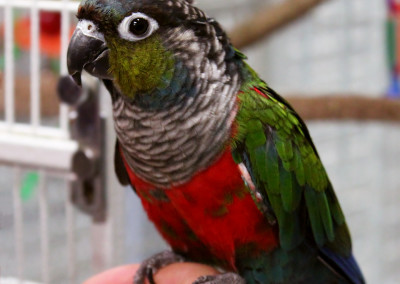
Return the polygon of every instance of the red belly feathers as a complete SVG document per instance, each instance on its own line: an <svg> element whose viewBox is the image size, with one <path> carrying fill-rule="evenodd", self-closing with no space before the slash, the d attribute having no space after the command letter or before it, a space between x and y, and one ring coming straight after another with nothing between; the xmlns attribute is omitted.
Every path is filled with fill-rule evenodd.
<svg viewBox="0 0 400 284"><path fill-rule="evenodd" d="M276 247L278 243L276 228L271 227L264 216L257 207L248 189L243 182L238 166L233 159L229 148L212 166L193 177L191 181L185 184L164 190L159 189L139 178L127 167L131 181L138 194L149 217L166 240L175 251L183 253L191 257L195 260L206 261L213 258L235 270L235 257L248 256L261 251L269 251Z"/></svg>

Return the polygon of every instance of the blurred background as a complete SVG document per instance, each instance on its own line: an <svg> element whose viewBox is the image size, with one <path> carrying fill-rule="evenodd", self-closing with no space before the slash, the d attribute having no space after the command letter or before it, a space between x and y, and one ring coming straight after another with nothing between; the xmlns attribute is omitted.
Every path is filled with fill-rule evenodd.
<svg viewBox="0 0 400 284"><path fill-rule="evenodd" d="M12 279L26 280L42 283L80 283L88 277L107 268L126 263L137 262L167 247L144 215L139 201L130 189L121 187L114 176L112 159L115 139L110 109L110 99L104 88L88 77L84 94L72 89L57 90L59 76L66 74L66 49L76 21L77 1L0 0L0 283L16 283ZM234 42L248 56L250 65L278 92L288 99L306 120L315 143L345 212L353 238L354 251L368 283L400 283L400 208L400 100L399 74L400 68L400 1L364 0L198 0L196 4L223 24Z"/></svg>

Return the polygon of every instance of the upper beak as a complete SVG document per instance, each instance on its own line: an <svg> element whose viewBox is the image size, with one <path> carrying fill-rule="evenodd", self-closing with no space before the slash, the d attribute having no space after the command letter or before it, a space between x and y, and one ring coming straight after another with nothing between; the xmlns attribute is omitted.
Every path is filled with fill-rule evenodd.
<svg viewBox="0 0 400 284"><path fill-rule="evenodd" d="M109 72L109 50L106 44L102 39L84 34L79 25L73 35L69 44L67 56L67 64L69 73L77 84L82 86L81 77L82 70L86 70L90 74L101 79L112 79L112 76Z"/></svg>

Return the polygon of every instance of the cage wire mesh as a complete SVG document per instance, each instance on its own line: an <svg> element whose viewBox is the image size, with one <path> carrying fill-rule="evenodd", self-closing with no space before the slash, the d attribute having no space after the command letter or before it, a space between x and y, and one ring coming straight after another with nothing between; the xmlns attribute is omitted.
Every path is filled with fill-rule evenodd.
<svg viewBox="0 0 400 284"><path fill-rule="evenodd" d="M121 195L112 179L112 152L107 152L107 172L110 176L107 186L111 217L107 223L123 223L124 229L115 230L109 225L105 235L94 243L100 247L108 243L106 250L113 260L101 265L95 263L102 260L93 251L93 242L102 228L94 226L89 218L76 211L67 200L68 175L53 174L36 168L21 168L17 164L0 166L0 277L11 276L47 283L81 283L84 278L104 267L140 260L166 247L144 214L139 202L129 188ZM385 64L384 28L385 14L385 2L380 0L331 0L314 10L302 19L281 30L268 39L245 50L251 66L280 94L297 93L312 95L355 92L371 96L380 96L387 87L388 79ZM400 151L396 143L400 138L400 128L396 124L372 122L330 122L323 121L308 123L312 136L344 209L352 234L355 254L369 283L398 283L400 279L399 264L399 230L400 174ZM218 19L228 30L267 3L273 4L283 0L242 0L218 1L204 0L196 2L212 16ZM8 92L18 97L13 88L3 82L14 80L18 73L17 58L9 41L13 34L6 33L1 36L5 64L2 68L10 68L13 73L1 72L3 94L1 99L7 106L13 103L3 95ZM28 81L31 93L37 93L40 85L32 85L32 72L43 65L29 59L30 50L24 66L29 66ZM4 24L16 17L4 1L0 1L0 22ZM46 124L46 118L37 119L31 113L29 118L18 118L17 122L32 125L33 120L38 128ZM61 122L56 113L47 125L66 131L65 122ZM24 1L31 4L24 8L30 16L33 3L65 3L74 1ZM14 114L6 113L0 106L0 119L6 124ZM108 119L108 144L113 145L112 120ZM110 105L108 96L103 94L104 105ZM111 117L109 108L103 110Z"/></svg>
<svg viewBox="0 0 400 284"><path fill-rule="evenodd" d="M18 166L10 167L1 166L0 170L1 230L0 238L1 250L0 264L2 277L15 277L32 280L43 283L72 283L82 281L91 271L91 267L90 224L90 218L76 212L68 200L68 194L67 181L62 177L53 175L37 169L24 170Z"/></svg>
<svg viewBox="0 0 400 284"><path fill-rule="evenodd" d="M112 213L106 223L94 224L91 218L77 210L70 201L71 182L74 180L70 170L71 156L77 149L77 142L70 138L67 107L59 104L56 91L59 74L67 74L66 55L69 38L76 22L75 15L79 2L66 0L55 1L29 0L19 1L0 1L0 248L0 283L21 283L26 280L44 283L80 283L91 275L113 265L114 257L114 250L108 246L112 241L111 227ZM112 177L107 180L107 188L114 188L115 181Z"/></svg>

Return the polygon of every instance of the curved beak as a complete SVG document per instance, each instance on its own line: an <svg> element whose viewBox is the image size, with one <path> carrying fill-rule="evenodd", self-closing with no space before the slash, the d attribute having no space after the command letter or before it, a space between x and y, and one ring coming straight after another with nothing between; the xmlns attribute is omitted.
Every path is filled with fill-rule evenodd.
<svg viewBox="0 0 400 284"><path fill-rule="evenodd" d="M112 79L112 76L109 72L109 50L106 44L102 39L85 34L78 25L73 35L69 44L67 56L67 64L69 73L77 84L82 86L81 77L82 70L86 70L90 74L101 79Z"/></svg>

